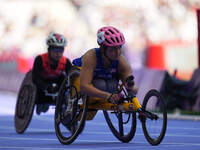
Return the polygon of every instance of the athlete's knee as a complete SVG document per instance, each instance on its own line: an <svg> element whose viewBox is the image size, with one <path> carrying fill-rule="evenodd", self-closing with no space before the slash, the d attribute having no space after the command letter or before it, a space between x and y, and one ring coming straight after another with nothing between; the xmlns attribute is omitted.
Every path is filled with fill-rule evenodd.
<svg viewBox="0 0 200 150"><path fill-rule="evenodd" d="M100 90L106 91L112 93L113 93L117 92L118 88L118 80L116 79L111 79L107 80L98 78L96 79L94 79L92 83L93 83L94 87L95 87Z"/></svg>
<svg viewBox="0 0 200 150"><path fill-rule="evenodd" d="M100 90L105 91L107 90L106 85L106 83L104 79L102 79L96 78L98 79L94 79L92 83L94 87L95 87Z"/></svg>
<svg viewBox="0 0 200 150"><path fill-rule="evenodd" d="M111 93L116 93L118 91L118 87L119 81L116 79L110 79L112 80L108 80L107 83L107 91Z"/></svg>

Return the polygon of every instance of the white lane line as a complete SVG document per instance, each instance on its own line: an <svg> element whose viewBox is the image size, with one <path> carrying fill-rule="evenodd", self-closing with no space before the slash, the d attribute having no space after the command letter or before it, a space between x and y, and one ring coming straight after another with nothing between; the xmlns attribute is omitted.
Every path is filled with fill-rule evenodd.
<svg viewBox="0 0 200 150"><path fill-rule="evenodd" d="M0 139L11 140L21 140L30 141L28 140L32 141L36 141L34 140L39 141L39 140L44 141L54 141L59 139L52 139L46 138L48 139L44 138L37 138L39 137L35 138L31 138L25 137L27 138L23 138L19 137L21 138L17 137L0 137Z"/></svg>
<svg viewBox="0 0 200 150"><path fill-rule="evenodd" d="M171 126L167 127L167 129L171 129L180 130L200 130L200 127L174 127Z"/></svg>
<svg viewBox="0 0 200 150"><path fill-rule="evenodd" d="M164 136L169 137L189 137L200 138L200 135L192 135L178 134L167 134Z"/></svg>
<svg viewBox="0 0 200 150"><path fill-rule="evenodd" d="M200 127L179 127L167 126L167 130L171 129L174 130L198 130L199 132L200 128ZM54 121L54 116L47 116L37 117L37 116L33 119L41 121L52 121L50 122ZM106 121L105 123L99 122L100 123L92 122L86 122L86 126L94 126L92 125L97 126L105 126L107 125ZM1 121L5 121L12 120L14 119L9 117L7 118L1 118ZM140 125L141 124L137 125L137 128L141 129L143 127ZM156 126L152 126L151 128L157 128ZM132 127L129 125L127 125L127 127Z"/></svg>
<svg viewBox="0 0 200 150"><path fill-rule="evenodd" d="M184 134L171 134L167 133L166 132L165 137L177 137L184 138L182 137L189 138L200 138L200 137L199 133L198 135ZM112 133L111 132L99 131L83 131L83 134L89 134L104 135L112 135ZM30 128L27 130L27 134L31 132L55 132L55 130L53 129L38 129ZM10 127L0 126L0 129L9 129L14 130L14 128ZM144 136L144 134L142 133L136 133L135 136ZM150 134L156 136L158 135L156 134ZM0 137L0 138L4 138L2 137Z"/></svg>
<svg viewBox="0 0 200 150"><path fill-rule="evenodd" d="M200 130L200 127L179 127L167 126L167 129L180 130ZM41 121L50 121L52 122L54 120L54 116L44 116L40 117L37 118L36 116L34 119ZM107 125L106 120L104 124L104 122L100 122L96 123L95 121L93 122L86 122L86 126L94 125L95 126L103 126ZM139 124L138 126L137 124L137 128L142 128L141 124ZM151 128L158 128L158 126L151 126ZM126 125L126 127L131 127L131 125Z"/></svg>
<svg viewBox="0 0 200 150"><path fill-rule="evenodd" d="M147 147L151 147L148 143L144 142L138 142L130 143L126 143L126 144L128 146L119 146L118 144L122 144L119 142L113 141L104 141L100 140L96 141L90 140L78 140L76 141L83 142L87 142L91 143L93 142L108 143L113 144L112 146L112 148L116 149L128 149L132 148L129 146L134 146L134 148L144 147L149 146ZM42 147L12 147L4 146L0 146L0 149L26 149L47 150L58 150L56 149L62 150L66 150L64 149L71 150L77 149L82 150L90 150L90 149L91 148L82 148L78 147L79 145L79 143L75 142L77 143L73 144L78 146L74 148L69 148L69 146L65 148L57 148L59 147L54 148L46 147L40 148ZM196 143L164 143L164 142L158 146L161 147L177 147L175 148L186 146L200 146L200 144ZM111 147L97 147L94 149L99 150L110 150L111 148ZM141 144L142 145L137 145L137 144ZM92 147L91 150L94 150L93 149ZM125 143L122 143L124 145Z"/></svg>
<svg viewBox="0 0 200 150"><path fill-rule="evenodd" d="M15 140L21 140L30 141L28 140L32 141L30 140L35 141L58 141L58 139L40 138L31 138L25 137L27 138L22 138L6 137L0 137L0 139ZM88 142L92 143L93 142L97 143L95 142L99 143L97 142L103 143L101 142L106 143L120 143L119 141L115 140L81 140L77 139L76 142ZM200 146L200 143L190 143L174 142L163 142L162 145L178 145L182 146L184 145L188 146L186 145ZM143 144L147 144L147 142L134 142L130 143L126 143L129 144L137 144L135 143Z"/></svg>
<svg viewBox="0 0 200 150"><path fill-rule="evenodd" d="M4 126L0 126L0 129L6 129L13 130L14 128L15 127Z"/></svg>
<svg viewBox="0 0 200 150"><path fill-rule="evenodd" d="M39 131L37 132L42 131L50 131L48 132L52 131L56 131L52 129L39 129L29 128L26 130L30 132L33 131ZM15 128L13 127L4 126L0 126L0 129L6 129L11 130L15 130Z"/></svg>
<svg viewBox="0 0 200 150"><path fill-rule="evenodd" d="M200 138L200 137L199 133L198 135L194 135L180 134L172 134L166 133L166 135L164 136L169 137L189 137ZM42 129L32 128L28 128L27 131L27 135L29 131L30 132L55 132L55 130L53 129ZM84 134L90 134L105 135L112 135L112 133L110 132L106 132L98 131L100 132L96 131L83 131ZM14 127L2 126L0 126L0 130L1 129L5 130L4 129L14 130ZM137 134L139 133L135 134L137 136L142 136L145 134L141 133Z"/></svg>
<svg viewBox="0 0 200 150"><path fill-rule="evenodd" d="M73 150L75 149L82 150L90 150L88 148L84 149L86 148L69 148L71 149L67 148L52 148L48 147L44 148L38 147L5 147L7 146L4 147L0 146L0 149L4 149L2 150L6 149L10 149L17 150L15 149L23 150L21 149L26 149L30 150L28 149L35 150L67 150L65 149L69 150Z"/></svg>
<svg viewBox="0 0 200 150"><path fill-rule="evenodd" d="M173 145L178 146L200 146L200 143L188 143L174 142L163 142L162 145L169 146L175 146Z"/></svg>
<svg viewBox="0 0 200 150"><path fill-rule="evenodd" d="M48 115L50 114L45 114L42 116L32 116L34 117L33 119L41 121L52 121L50 122L54 121L54 115L50 116ZM200 127L179 127L167 126L167 129L178 130L200 130ZM98 122L92 121L94 122L86 122L86 126L94 126L92 125L97 126L103 126L107 125L106 121L104 122ZM13 118L9 117L5 118L1 118L1 121L4 121L13 120ZM138 123L137 128L142 128L141 124L139 124ZM131 127L131 125L127 125L127 127ZM153 128L157 128L156 126L152 126Z"/></svg>

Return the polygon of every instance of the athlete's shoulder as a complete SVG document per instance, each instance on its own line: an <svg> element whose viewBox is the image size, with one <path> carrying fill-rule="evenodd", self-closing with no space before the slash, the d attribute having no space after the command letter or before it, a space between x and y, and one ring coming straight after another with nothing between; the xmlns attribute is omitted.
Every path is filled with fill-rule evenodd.
<svg viewBox="0 0 200 150"><path fill-rule="evenodd" d="M69 58L65 57L66 61L71 63L71 60Z"/></svg>
<svg viewBox="0 0 200 150"><path fill-rule="evenodd" d="M37 55L35 58L35 61L42 61L42 56L41 55Z"/></svg>
<svg viewBox="0 0 200 150"><path fill-rule="evenodd" d="M131 70L131 68L130 64L126 58L125 56L121 55L119 59L119 66L118 66L120 70L122 70L126 69L127 71L127 69L130 70ZM122 72L123 72L124 71L122 71Z"/></svg>
<svg viewBox="0 0 200 150"><path fill-rule="evenodd" d="M119 60L118 58L119 62L120 63L125 61L126 63L127 61L127 60L124 55L120 55Z"/></svg>
<svg viewBox="0 0 200 150"><path fill-rule="evenodd" d="M93 49L88 50L83 56L83 57L88 59L89 58L96 58L96 55L94 47Z"/></svg>
<svg viewBox="0 0 200 150"><path fill-rule="evenodd" d="M89 65L96 66L96 62L97 60L96 56L95 49L91 49L89 50L83 55L82 60L83 65Z"/></svg>

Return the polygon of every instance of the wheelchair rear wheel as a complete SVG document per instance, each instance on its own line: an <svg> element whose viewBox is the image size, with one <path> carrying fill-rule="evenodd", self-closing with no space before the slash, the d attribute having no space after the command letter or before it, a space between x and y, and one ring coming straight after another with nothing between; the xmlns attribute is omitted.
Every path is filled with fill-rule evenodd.
<svg viewBox="0 0 200 150"><path fill-rule="evenodd" d="M103 111L104 115L104 116L109 127L111 131L117 139L121 141L122 142L127 143L132 140L135 134L136 130L136 123L137 125L136 118L136 112L134 111L120 111L116 110L114 111ZM124 87L123 89L122 87L122 93L124 96L124 98L127 98L128 96L128 94ZM127 99L127 100L123 102L129 102L133 101L131 99Z"/></svg>
<svg viewBox="0 0 200 150"><path fill-rule="evenodd" d="M111 111L103 111L106 121L111 131L114 135L116 138L125 143L127 143L132 140L135 134L136 128L136 112L129 112Z"/></svg>
<svg viewBox="0 0 200 150"><path fill-rule="evenodd" d="M104 115L104 116L109 127L111 131L117 139L121 141L122 142L127 143L132 140L135 134L136 130L136 123L137 125L136 118L136 112L134 111L120 111L116 110L114 111L103 111ZM123 89L122 87L122 93L124 96L124 98L127 98L128 96L128 94L124 87ZM129 102L133 101L131 99L127 99L127 100L123 102Z"/></svg>
<svg viewBox="0 0 200 150"><path fill-rule="evenodd" d="M163 139L165 135L167 126L167 113L165 103L163 98L161 94L156 90L152 89L146 94L144 99L143 102L142 109L144 113L144 115L139 115L139 119L141 120L143 130L146 140L152 145L158 145Z"/></svg>
<svg viewBox="0 0 200 150"><path fill-rule="evenodd" d="M18 94L16 106L15 110L15 114L14 118L15 128L16 132L22 134L27 128L32 118L33 113L34 109L35 103L36 92L35 87L31 81L32 81L32 75L31 71L29 72L28 72L24 79L20 88L20 90Z"/></svg>
<svg viewBox="0 0 200 150"><path fill-rule="evenodd" d="M86 119L88 103L88 99L87 96L85 96L81 95L74 81L78 79L79 77L80 71L78 70L72 70L69 74L68 76L63 82L60 88L60 89L56 105L55 114L55 125L56 135L59 140L62 144L71 144L78 136L82 131L84 127Z"/></svg>

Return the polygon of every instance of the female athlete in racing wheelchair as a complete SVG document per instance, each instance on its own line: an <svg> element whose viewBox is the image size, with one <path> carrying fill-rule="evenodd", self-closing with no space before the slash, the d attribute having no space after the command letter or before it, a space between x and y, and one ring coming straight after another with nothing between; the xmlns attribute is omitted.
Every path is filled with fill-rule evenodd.
<svg viewBox="0 0 200 150"><path fill-rule="evenodd" d="M82 131L86 120L92 120L99 110L103 110L106 121L110 129L116 138L123 142L129 142L134 136L136 129L136 113L138 113L138 117L141 122L145 137L150 144L157 145L161 142L165 134L167 122L167 113L163 98L157 90L150 90L146 95L143 101L143 105L141 106L134 93L134 84L131 67L129 65L121 54L121 47L125 42L123 35L118 29L110 26L99 29L97 36L97 40L100 48L91 49L83 55L84 56L73 61L74 65L81 67L72 69L62 84L57 99L55 114L55 124L56 134L59 140L63 144L69 144L73 142ZM67 126L71 126L71 133L65 132ZM156 126L149 126L153 123L157 123ZM118 80L122 81L120 86Z"/></svg>
<svg viewBox="0 0 200 150"><path fill-rule="evenodd" d="M109 128L116 138L123 142L128 142L132 140L135 134L137 121L136 108L135 106L138 100L135 95L130 95L126 90L123 85L119 85L119 93L123 93L119 104L113 104L104 99L94 97L90 97L86 95L82 94L81 95L79 81L80 69L75 67L75 68L71 70L68 76L64 81L61 86L58 97L56 106L55 115L55 126L56 134L59 140L63 144L71 144L78 136L82 131L84 127L86 120L91 120L96 116L97 111L102 110ZM163 98L157 90L151 89L145 96L143 101L142 110L141 108L143 114L137 115L142 124L142 128L145 136L148 142L153 145L157 145L161 142L165 135L167 124L167 114L165 104ZM71 133L66 132L66 126L71 126Z"/></svg>
<svg viewBox="0 0 200 150"><path fill-rule="evenodd" d="M23 133L28 126L33 114L34 107L36 104L36 112L38 115L42 112L46 112L50 105L56 105L56 99L58 92L60 86L66 75L72 66L71 62L67 58L63 56L64 48L66 45L66 40L64 36L60 34L52 33L48 37L46 41L48 48L48 52L40 55L35 58L33 69L27 73L22 83L18 94L15 112L15 128L18 133Z"/></svg>

